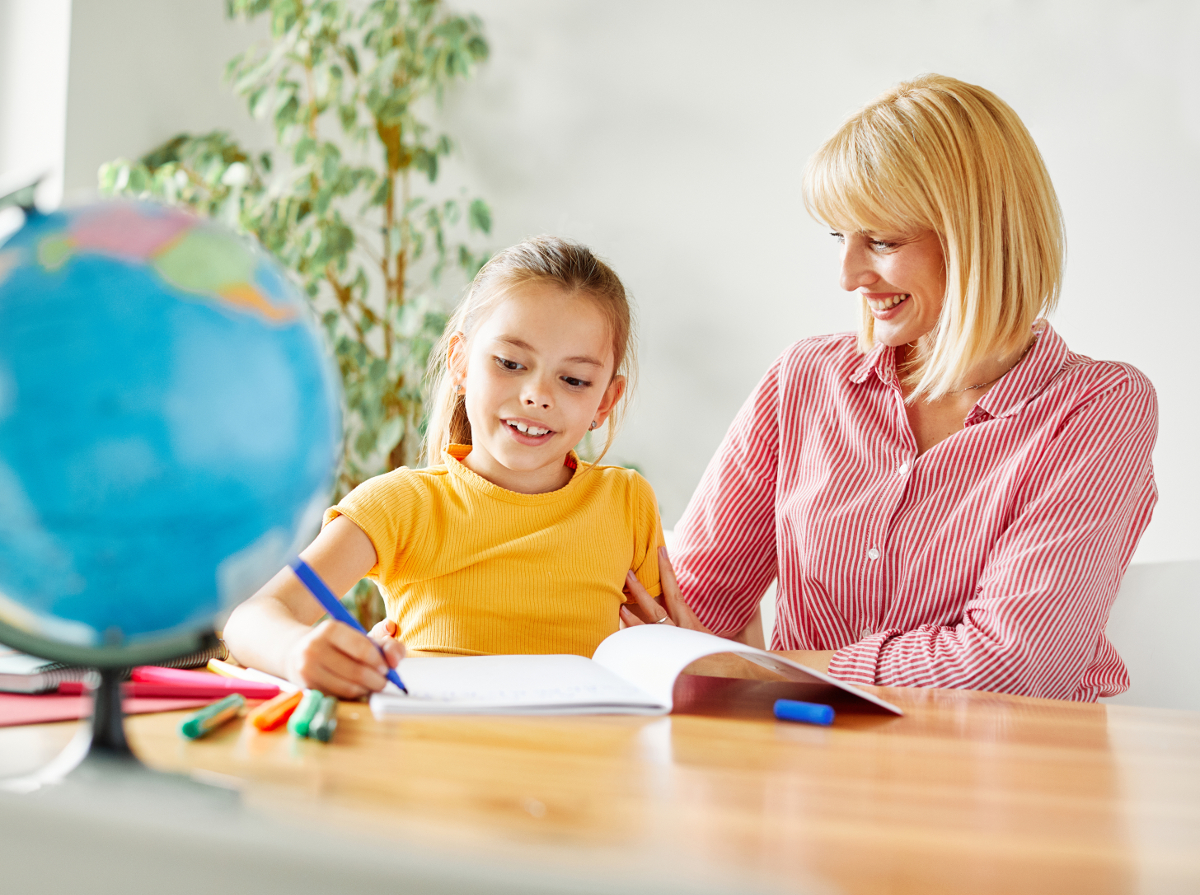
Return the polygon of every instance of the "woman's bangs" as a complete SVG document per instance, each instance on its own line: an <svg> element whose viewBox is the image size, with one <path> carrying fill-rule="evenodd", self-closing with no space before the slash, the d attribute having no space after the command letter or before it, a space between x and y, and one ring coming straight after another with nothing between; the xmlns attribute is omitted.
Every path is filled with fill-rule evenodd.
<svg viewBox="0 0 1200 895"><path fill-rule="evenodd" d="M894 196L890 187L880 183L875 164L854 151L850 141L839 141L841 145L827 145L812 159L806 179L805 202L811 214L839 232L908 232L918 225L893 202L884 202L884 196Z"/></svg>

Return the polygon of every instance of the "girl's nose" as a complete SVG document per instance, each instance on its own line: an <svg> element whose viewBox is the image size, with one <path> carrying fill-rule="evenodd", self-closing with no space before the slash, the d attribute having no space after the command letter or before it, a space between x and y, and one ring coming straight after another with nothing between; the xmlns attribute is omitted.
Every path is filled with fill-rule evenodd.
<svg viewBox="0 0 1200 895"><path fill-rule="evenodd" d="M878 276L873 269L864 240L856 235L847 235L842 251L840 275L840 287L846 291L854 291L863 286L869 285L878 280Z"/></svg>
<svg viewBox="0 0 1200 895"><path fill-rule="evenodd" d="M528 378L522 399L525 406L536 406L542 409L549 409L552 404L551 383L543 381L543 377L538 376Z"/></svg>

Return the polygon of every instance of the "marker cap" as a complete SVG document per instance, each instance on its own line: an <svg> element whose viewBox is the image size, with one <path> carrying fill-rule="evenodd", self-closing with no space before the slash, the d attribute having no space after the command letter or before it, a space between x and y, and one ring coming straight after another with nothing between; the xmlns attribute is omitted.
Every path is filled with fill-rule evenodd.
<svg viewBox="0 0 1200 895"><path fill-rule="evenodd" d="M834 710L831 706L792 700L780 699L774 703L774 715L777 719L781 720L813 724L827 726L832 724L835 716Z"/></svg>

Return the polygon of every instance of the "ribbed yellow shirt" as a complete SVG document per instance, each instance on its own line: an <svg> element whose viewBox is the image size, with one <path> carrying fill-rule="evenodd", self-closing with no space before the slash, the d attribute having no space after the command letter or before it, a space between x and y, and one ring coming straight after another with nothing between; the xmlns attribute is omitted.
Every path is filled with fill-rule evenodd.
<svg viewBox="0 0 1200 895"><path fill-rule="evenodd" d="M513 653L571 653L590 657L601 640L618 629L626 572L632 569L651 594L660 594L657 548L664 542L653 489L637 472L619 467L588 467L571 454L577 469L566 487L544 494L520 494L487 482L460 462L471 447L451 444L439 465L420 470L401 468L366 481L325 513L325 523L344 514L367 534L376 549L377 564L367 575L378 584L400 639L411 649L461 655Z"/></svg>

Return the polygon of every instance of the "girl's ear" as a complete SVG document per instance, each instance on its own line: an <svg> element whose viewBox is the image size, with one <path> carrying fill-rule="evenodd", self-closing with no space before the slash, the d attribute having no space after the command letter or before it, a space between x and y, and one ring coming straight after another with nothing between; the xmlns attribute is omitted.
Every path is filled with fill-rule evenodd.
<svg viewBox="0 0 1200 895"><path fill-rule="evenodd" d="M621 375L616 375L607 387L594 417L597 428L602 425L623 394L626 386L626 378Z"/></svg>
<svg viewBox="0 0 1200 895"><path fill-rule="evenodd" d="M459 330L451 334L447 351L447 364L452 381L456 387L465 384L467 369L467 347L465 335Z"/></svg>

